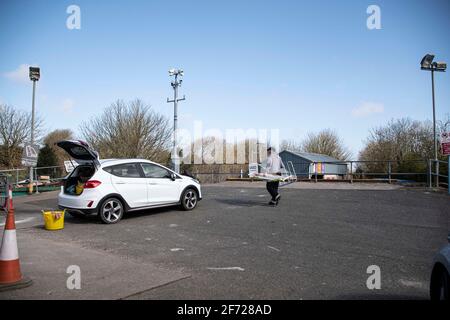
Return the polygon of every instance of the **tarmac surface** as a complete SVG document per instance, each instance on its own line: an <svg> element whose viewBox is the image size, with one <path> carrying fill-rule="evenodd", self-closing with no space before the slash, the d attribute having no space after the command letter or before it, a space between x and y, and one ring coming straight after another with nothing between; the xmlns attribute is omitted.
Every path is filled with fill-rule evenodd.
<svg viewBox="0 0 450 320"><path fill-rule="evenodd" d="M113 225L102 225L95 216L83 218L66 217L64 231L44 231L40 209L53 209L57 207L56 192L14 198L20 259L23 274L33 279L33 285L27 288L0 293L0 299L427 299L432 257L445 244L450 227L450 198L447 194L419 189L408 189L386 184L297 183L281 188L282 199L278 207L268 207L268 195L262 183L237 182L203 186L204 198L194 211L187 212L174 208L155 209L126 215L120 223ZM369 290L366 285L368 277L367 268L372 265L380 266L381 273L381 290ZM67 283L71 273L67 273L69 266L79 266L81 276L81 289L67 289ZM4 215L0 213L0 227L4 225Z"/></svg>

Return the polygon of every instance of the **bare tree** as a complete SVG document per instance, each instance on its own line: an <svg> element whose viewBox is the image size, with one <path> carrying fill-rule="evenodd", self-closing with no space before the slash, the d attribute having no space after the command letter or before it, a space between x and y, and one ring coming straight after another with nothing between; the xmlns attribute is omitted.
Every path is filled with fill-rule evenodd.
<svg viewBox="0 0 450 320"><path fill-rule="evenodd" d="M185 153L183 161L186 163L206 164L210 164L215 163L216 157L216 142L217 138L213 136L207 136L198 139L191 143L190 148L190 153Z"/></svg>
<svg viewBox="0 0 450 320"><path fill-rule="evenodd" d="M392 171L415 172L421 172L425 170L426 162L415 162L415 160L425 160L433 157L433 137L432 124L428 122L414 121L408 118L401 118L403 119L392 120L385 125L372 129L366 141L366 145L360 153L359 158L366 161L383 160L383 161L392 160ZM372 172L386 172L386 163L367 163L361 168Z"/></svg>
<svg viewBox="0 0 450 320"><path fill-rule="evenodd" d="M447 113L444 117L444 119L437 121L437 130L438 138L441 136L439 135L445 132L449 132L450 130L450 113Z"/></svg>
<svg viewBox="0 0 450 320"><path fill-rule="evenodd" d="M22 151L23 143L30 139L31 123L31 113L16 109L12 106L4 104L0 104L0 167L12 168L13 167L19 167ZM43 123L39 117L35 117L35 141L39 142L40 140L41 130Z"/></svg>
<svg viewBox="0 0 450 320"><path fill-rule="evenodd" d="M348 160L351 156L351 152L344 145L341 139L335 131L329 129L325 129L317 133L309 133L303 141L301 145L301 150L304 152L316 153L330 156L340 160Z"/></svg>
<svg viewBox="0 0 450 320"><path fill-rule="evenodd" d="M102 115L87 122L82 123L80 129L85 139L100 153L101 157L140 158L150 159L154 161L166 161L169 142L171 138L171 128L169 125L168 119L152 110L150 106L145 105L141 100L137 99L127 103L119 99L105 110Z"/></svg>
<svg viewBox="0 0 450 320"><path fill-rule="evenodd" d="M281 143L280 147L280 151L287 150L295 152L301 152L303 151L302 146L302 144L294 140L283 140Z"/></svg>
<svg viewBox="0 0 450 320"><path fill-rule="evenodd" d="M391 120L387 125L372 129L366 141L366 148L362 150L360 157L367 159L378 160L401 160L407 157L413 157L417 159L425 159L430 158L433 154L433 136L431 123L427 122L414 121L408 118L404 118L396 120Z"/></svg>

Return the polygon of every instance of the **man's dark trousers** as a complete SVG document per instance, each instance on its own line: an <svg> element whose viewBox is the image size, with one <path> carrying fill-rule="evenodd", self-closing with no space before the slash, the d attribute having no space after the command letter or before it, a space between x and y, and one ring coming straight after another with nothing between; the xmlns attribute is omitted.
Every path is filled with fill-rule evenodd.
<svg viewBox="0 0 450 320"><path fill-rule="evenodd" d="M272 201L276 201L276 196L278 195L279 181L269 181L266 183L266 187L268 191L272 197Z"/></svg>

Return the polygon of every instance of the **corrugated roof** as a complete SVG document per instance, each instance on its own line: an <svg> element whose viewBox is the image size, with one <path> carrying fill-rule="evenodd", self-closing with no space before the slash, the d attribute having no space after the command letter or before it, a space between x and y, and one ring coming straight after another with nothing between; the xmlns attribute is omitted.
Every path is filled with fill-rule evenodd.
<svg viewBox="0 0 450 320"><path fill-rule="evenodd" d="M339 160L327 155L313 153L301 152L295 152L288 150L283 150L283 151L279 153L286 152L288 152L292 154L306 159L312 162L338 162L341 160Z"/></svg>

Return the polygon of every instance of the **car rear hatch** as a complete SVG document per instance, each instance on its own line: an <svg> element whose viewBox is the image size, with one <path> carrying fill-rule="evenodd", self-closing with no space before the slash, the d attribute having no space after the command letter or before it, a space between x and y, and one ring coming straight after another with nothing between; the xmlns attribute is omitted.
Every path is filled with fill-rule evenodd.
<svg viewBox="0 0 450 320"><path fill-rule="evenodd" d="M56 143L57 146L65 150L77 163L82 164L92 164L96 168L100 167L99 157L98 153L90 147L88 143L80 140L64 140Z"/></svg>
<svg viewBox="0 0 450 320"><path fill-rule="evenodd" d="M64 140L56 143L56 145L64 150L79 164L63 182L63 187L64 193L74 195L81 195L83 188L82 186L78 192L77 191L81 183L86 189L87 187L85 183L93 176L100 165L98 153L91 148L86 142L78 140Z"/></svg>

